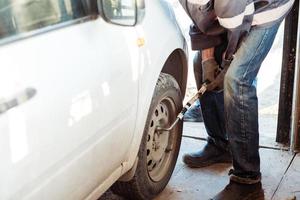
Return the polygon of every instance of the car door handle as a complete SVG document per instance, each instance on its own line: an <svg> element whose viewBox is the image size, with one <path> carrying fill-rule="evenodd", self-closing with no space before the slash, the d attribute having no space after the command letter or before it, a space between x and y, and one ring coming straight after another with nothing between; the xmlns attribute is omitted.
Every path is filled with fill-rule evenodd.
<svg viewBox="0 0 300 200"><path fill-rule="evenodd" d="M11 97L12 98L6 99L1 99L0 97L0 114L2 114L13 108L18 106L26 102L35 96L37 92L36 89L30 87L23 90L24 91L19 92Z"/></svg>

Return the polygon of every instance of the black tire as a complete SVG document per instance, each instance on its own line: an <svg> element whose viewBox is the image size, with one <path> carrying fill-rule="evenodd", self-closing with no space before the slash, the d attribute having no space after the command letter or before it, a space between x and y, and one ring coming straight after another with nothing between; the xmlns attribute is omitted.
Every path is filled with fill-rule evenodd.
<svg viewBox="0 0 300 200"><path fill-rule="evenodd" d="M116 182L111 188L113 192L126 198L132 200L148 200L152 199L160 193L165 188L169 181L175 167L181 143L182 131L182 121L166 136L161 134L159 136L155 131L153 134L153 139L151 135L153 131L153 123L154 119L157 119L157 112L161 112L162 120L164 113L167 117L168 122L161 120L157 122L161 123L165 126L168 126L175 120L177 115L182 108L182 97L180 87L174 78L170 74L161 73L157 82L145 126L143 135L138 154L139 159L135 174L132 180L128 182ZM156 156L156 152L163 152L163 157L158 161L153 159L160 156ZM168 115L168 109L163 109L164 105L169 103L174 105L172 105L169 110L171 110ZM165 141L160 144L154 146L156 138L159 141ZM153 149L149 150L149 144L152 144ZM167 146L165 150L161 146ZM150 161L152 164L149 165Z"/></svg>

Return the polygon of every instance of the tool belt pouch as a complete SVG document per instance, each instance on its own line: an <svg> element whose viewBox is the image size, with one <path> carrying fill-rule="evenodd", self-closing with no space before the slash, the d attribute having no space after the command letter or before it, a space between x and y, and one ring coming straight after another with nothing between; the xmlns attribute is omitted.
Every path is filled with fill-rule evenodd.
<svg viewBox="0 0 300 200"><path fill-rule="evenodd" d="M189 34L191 39L191 46L192 50L200 50L207 49L213 47L219 46L222 42L223 41L221 37L222 36L215 36L203 34L195 25L191 25L190 28Z"/></svg>

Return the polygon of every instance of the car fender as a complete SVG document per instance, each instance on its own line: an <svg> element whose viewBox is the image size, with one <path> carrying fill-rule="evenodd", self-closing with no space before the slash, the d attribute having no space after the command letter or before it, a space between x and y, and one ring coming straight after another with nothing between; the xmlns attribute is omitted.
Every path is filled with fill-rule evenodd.
<svg viewBox="0 0 300 200"><path fill-rule="evenodd" d="M143 23L136 28L143 33L143 37L145 38L145 46L141 49L143 61L141 63L139 77L139 95L137 117L136 126L131 147L128 152L126 160L123 164L123 174L132 168L136 160L140 145L147 117L148 110L149 110L156 83L160 74L168 59L172 54L173 52L178 51L183 55L183 62L185 62L185 72L187 75L187 47L186 42L176 21L175 16L170 4L167 1L161 0L159 6L161 7L154 9L149 8L152 12L156 12L155 16L165 16L160 19L147 19L147 9L145 19ZM148 20L155 21L157 26L163 27L163 34L151 34L151 22L149 26ZM155 6L155 1L146 1L148 2L147 6Z"/></svg>

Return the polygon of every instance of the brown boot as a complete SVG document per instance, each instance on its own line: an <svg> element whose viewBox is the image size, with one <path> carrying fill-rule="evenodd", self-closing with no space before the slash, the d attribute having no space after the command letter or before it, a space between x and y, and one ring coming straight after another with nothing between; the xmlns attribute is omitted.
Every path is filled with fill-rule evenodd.
<svg viewBox="0 0 300 200"><path fill-rule="evenodd" d="M264 192L262 188L261 182L260 182L253 184L243 184L232 181L230 181L230 183L219 193L214 197L210 200L264 200Z"/></svg>

